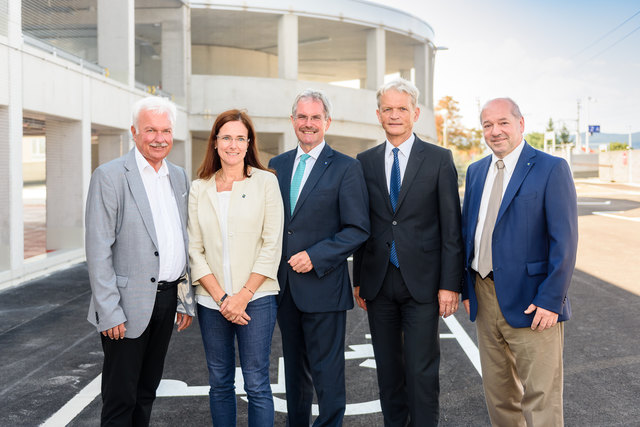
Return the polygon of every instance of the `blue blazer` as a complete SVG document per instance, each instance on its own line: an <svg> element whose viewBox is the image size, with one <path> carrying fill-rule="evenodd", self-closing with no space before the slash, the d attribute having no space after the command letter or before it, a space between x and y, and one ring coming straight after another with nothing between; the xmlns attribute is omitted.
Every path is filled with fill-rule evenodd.
<svg viewBox="0 0 640 427"><path fill-rule="evenodd" d="M304 312L326 312L347 310L353 308L353 304L347 259L369 236L368 196L361 166L357 160L335 151L326 143L300 193L294 212L291 214L289 195L294 162L297 148L272 158L268 166L276 171L284 204L285 219L281 261L277 278L281 288L280 297L288 285L297 308ZM287 262L292 255L305 250L308 254L314 267L310 272L302 274L294 272Z"/></svg>
<svg viewBox="0 0 640 427"><path fill-rule="evenodd" d="M529 327L536 312L528 315L523 313L531 303L559 314L558 321L568 320L572 314L567 293L575 265L578 237L576 192L570 169L566 161L535 149L523 141L524 146L511 179L504 194L494 229L492 244L493 272L498 303L507 322L513 327ZM475 292L475 272L471 269L478 213L485 181L491 162L491 155L469 166L466 177L466 184L462 215L462 230L465 249L465 285L463 291L463 299L470 299L470 319L474 322L477 312L477 300Z"/></svg>

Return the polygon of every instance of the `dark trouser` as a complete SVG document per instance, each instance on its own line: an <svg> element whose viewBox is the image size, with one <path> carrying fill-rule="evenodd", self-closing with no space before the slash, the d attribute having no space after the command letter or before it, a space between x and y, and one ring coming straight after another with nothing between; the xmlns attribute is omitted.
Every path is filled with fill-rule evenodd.
<svg viewBox="0 0 640 427"><path fill-rule="evenodd" d="M346 311L322 313L306 313L298 310L287 286L282 297L278 311L278 322L282 337L285 372L287 407L287 427L308 427L310 423L314 386L317 395L319 414L313 426L341 426L346 405L345 368L344 348L346 324Z"/></svg>
<svg viewBox="0 0 640 427"><path fill-rule="evenodd" d="M367 302L367 310L376 362L381 404L385 426L407 426L424 427L437 425L439 414L439 365L440 355L438 333L438 305L437 300L432 303L422 304L415 301L411 296L403 280L399 269L389 264L381 289L375 299Z"/></svg>
<svg viewBox="0 0 640 427"><path fill-rule="evenodd" d="M132 339L113 340L100 334L104 353L104 360L102 376L102 395L103 405L101 419L101 426L149 426L151 410L162 375L165 358L173 328L177 302L177 286L173 288L157 293L154 309L149 324L140 337Z"/></svg>

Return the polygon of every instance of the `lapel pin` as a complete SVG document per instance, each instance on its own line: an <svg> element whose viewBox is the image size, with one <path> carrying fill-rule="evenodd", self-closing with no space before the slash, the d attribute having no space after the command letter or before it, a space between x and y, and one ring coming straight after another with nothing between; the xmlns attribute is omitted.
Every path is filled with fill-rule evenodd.
<svg viewBox="0 0 640 427"><path fill-rule="evenodd" d="M242 198L246 198L246 194L242 194Z"/></svg>
<svg viewBox="0 0 640 427"><path fill-rule="evenodd" d="M527 166L530 166L530 162L529 163L528 161Z"/></svg>

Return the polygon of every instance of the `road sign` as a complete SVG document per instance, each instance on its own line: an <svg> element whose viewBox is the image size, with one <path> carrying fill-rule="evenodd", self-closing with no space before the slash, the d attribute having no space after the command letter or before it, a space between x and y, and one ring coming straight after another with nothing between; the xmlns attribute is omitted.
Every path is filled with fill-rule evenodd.
<svg viewBox="0 0 640 427"><path fill-rule="evenodd" d="M588 125L589 133L593 134L594 133L600 133L600 125Z"/></svg>

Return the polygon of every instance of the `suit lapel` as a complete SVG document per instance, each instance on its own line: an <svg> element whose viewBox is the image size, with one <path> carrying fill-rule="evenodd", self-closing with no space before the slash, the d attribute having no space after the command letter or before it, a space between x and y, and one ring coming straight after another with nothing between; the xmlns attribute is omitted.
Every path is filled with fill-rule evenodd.
<svg viewBox="0 0 640 427"><path fill-rule="evenodd" d="M281 169L276 166L279 178L279 182L285 211L285 219L291 215L290 198L289 196L293 171L293 167L297 150L296 148L286 153L285 158L282 159L282 165Z"/></svg>
<svg viewBox="0 0 640 427"><path fill-rule="evenodd" d="M471 178L469 183L471 191L469 195L471 199L463 201L469 204L469 211L470 217L468 222L469 226L469 236L475 236L479 214L479 211L485 182L491 163L492 156L490 155L478 161L477 174Z"/></svg>
<svg viewBox="0 0 640 427"><path fill-rule="evenodd" d="M325 142L325 146L316 161L300 193L296 203L295 209L291 216L294 217L300 209L304 202L311 192L332 161L333 151Z"/></svg>
<svg viewBox="0 0 640 427"><path fill-rule="evenodd" d="M496 221L497 225L501 218L513 199L525 178L535 163L535 157L536 155L535 150L524 141L525 145L517 163L502 200Z"/></svg>
<svg viewBox="0 0 640 427"><path fill-rule="evenodd" d="M393 210L389 195L389 189L387 183L385 164L385 154L386 142L385 142L377 146L372 157L372 174L373 172L375 182L385 202L385 204L390 214L393 215Z"/></svg>
<svg viewBox="0 0 640 427"><path fill-rule="evenodd" d="M135 149L132 149L129 153L125 162L125 169L127 169L125 174L130 190L138 208L146 228L154 244L158 249L158 245L152 213L142 178L138 169L135 156Z"/></svg>
<svg viewBox="0 0 640 427"><path fill-rule="evenodd" d="M415 178L424 160L424 144L427 144L416 137L415 138L410 154L407 165L402 182L401 189L399 194L396 212L400 210L402 203L408 192L408 190Z"/></svg>
<svg viewBox="0 0 640 427"><path fill-rule="evenodd" d="M207 185L206 194L214 210L217 222L218 227L220 227L221 215L218 196L217 195L217 190L215 180L215 175L209 179Z"/></svg>
<svg viewBox="0 0 640 427"><path fill-rule="evenodd" d="M181 173L177 167L167 161L167 165L169 172L169 177L174 196L178 210L183 230L187 229L186 228L187 218L185 217L185 213L183 209L181 204L186 194L184 194L185 188L184 186L180 187L179 185Z"/></svg>

